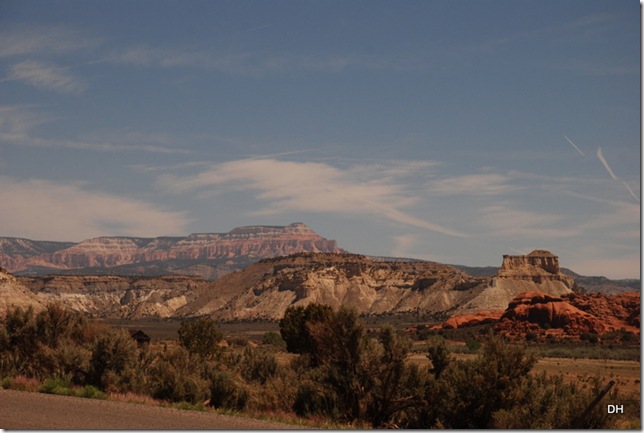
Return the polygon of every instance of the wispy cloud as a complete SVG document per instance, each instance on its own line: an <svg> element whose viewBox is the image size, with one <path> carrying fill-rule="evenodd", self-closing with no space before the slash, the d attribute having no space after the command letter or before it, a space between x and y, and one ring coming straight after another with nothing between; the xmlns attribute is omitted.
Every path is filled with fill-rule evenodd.
<svg viewBox="0 0 644 433"><path fill-rule="evenodd" d="M338 72L356 65L367 65L369 64L353 56L325 55L300 55L289 53L268 53L253 51L228 52L169 47L154 47L146 45L140 45L116 50L94 63L102 62L128 64L133 66L171 68L189 67L207 70L214 70L233 75L253 76L289 70L298 70Z"/></svg>
<svg viewBox="0 0 644 433"><path fill-rule="evenodd" d="M407 162L398 161L394 163L377 165L357 165L341 168L318 162L299 162L270 159L244 159L214 165L193 175L167 175L159 177L159 185L166 189L181 192L200 190L219 192L226 190L251 191L263 206L253 214L260 215L275 215L296 211L320 213L336 213L370 215L401 224L430 230L452 236L465 236L461 232L405 212L405 208L418 202L418 198L408 194L400 174L412 177L420 171L425 171L431 163Z"/></svg>
<svg viewBox="0 0 644 433"><path fill-rule="evenodd" d="M44 90L49 90L64 94L69 94L76 95L85 91L87 87L86 83L80 78L75 76L69 72L69 68L62 67L49 63L31 60L28 60L12 65L9 69L7 80L17 80Z"/></svg>
<svg viewBox="0 0 644 433"><path fill-rule="evenodd" d="M183 212L166 211L149 203L90 189L80 183L57 183L40 179L19 180L5 176L0 178L1 187L0 192L0 219L2 223L4 235L37 239L76 241L103 235L156 236L172 234L184 234L189 221Z"/></svg>
<svg viewBox="0 0 644 433"><path fill-rule="evenodd" d="M5 25L0 32L0 58L20 56L27 56L37 54L45 54L50 55L54 54L61 55L68 53L94 49L103 42L99 39L63 26L44 26L22 25Z"/></svg>
<svg viewBox="0 0 644 433"><path fill-rule="evenodd" d="M433 193L448 195L497 195L506 193L516 190L519 186L510 182L510 178L505 175L497 173L485 173L483 174L475 174L471 175L455 176L444 179L431 182L430 187Z"/></svg>
<svg viewBox="0 0 644 433"><path fill-rule="evenodd" d="M561 224L563 217L560 215L529 211L518 209L510 203L502 202L483 207L477 214L477 223L486 229L486 236L517 236L529 239L571 237L579 234L579 230L572 228L566 228Z"/></svg>
<svg viewBox="0 0 644 433"><path fill-rule="evenodd" d="M169 137L159 133L151 134L133 132L126 134L115 132L113 136L106 135L85 140L75 139L42 138L33 131L39 126L56 120L53 115L36 111L32 107L22 106L0 106L0 143L7 145L13 145L43 148L62 148L91 151L112 152L146 152L168 154L186 154L190 151L172 145Z"/></svg>

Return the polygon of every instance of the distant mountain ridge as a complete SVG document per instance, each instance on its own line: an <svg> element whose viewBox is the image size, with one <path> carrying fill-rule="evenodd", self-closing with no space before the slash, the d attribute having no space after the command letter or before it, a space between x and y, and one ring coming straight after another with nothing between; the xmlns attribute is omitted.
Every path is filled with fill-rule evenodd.
<svg viewBox="0 0 644 433"><path fill-rule="evenodd" d="M233 270L240 269L257 260L303 252L320 252L339 253L345 251L337 247L336 240L327 240L302 223L293 223L286 226L249 226L236 228L227 233L197 233L184 237L160 237L152 238L113 236L96 237L78 243L66 242L34 241L28 239L0 237L0 266L17 275L41 275L51 273L148 276L153 275L182 274L200 276L213 279Z"/></svg>
<svg viewBox="0 0 644 433"><path fill-rule="evenodd" d="M0 266L18 276L35 276L51 274L139 277L158 277L176 275L194 276L208 280L216 280L229 273L245 268L261 259L286 256L299 253L346 253L335 241L326 239L301 222L282 226L255 225L236 228L227 233L196 233L186 236L164 236L152 238L140 237L112 236L99 237L76 243L72 242L40 241L11 237L0 237ZM562 267L561 273L574 278L578 290L591 293L598 292L614 294L640 290L640 279L614 280L599 276L582 276ZM450 265L472 276L493 277L500 267L475 267L459 265ZM366 256L371 260L378 262L425 262L422 260L406 258Z"/></svg>
<svg viewBox="0 0 644 433"><path fill-rule="evenodd" d="M590 293L603 293L608 295L612 295L641 290L641 280L637 279L619 279L615 280L600 276L585 276L578 274L567 268L563 267L560 269L563 274L573 278L577 286L578 291ZM493 277L498 271L499 267L490 266L482 267L477 267L453 264L452 266L473 276Z"/></svg>

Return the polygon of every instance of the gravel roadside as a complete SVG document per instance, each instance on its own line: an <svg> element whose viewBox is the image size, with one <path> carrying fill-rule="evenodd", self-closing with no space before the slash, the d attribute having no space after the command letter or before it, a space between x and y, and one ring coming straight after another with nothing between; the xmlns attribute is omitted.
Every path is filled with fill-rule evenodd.
<svg viewBox="0 0 644 433"><path fill-rule="evenodd" d="M104 400L89 399L10 390L0 390L0 428L7 430L24 429L50 430L55 429L99 429L103 430L126 429L142 430L146 429L165 430L169 429L214 430L222 429L229 430L270 430L303 429L299 426L205 412L188 411L170 408Z"/></svg>

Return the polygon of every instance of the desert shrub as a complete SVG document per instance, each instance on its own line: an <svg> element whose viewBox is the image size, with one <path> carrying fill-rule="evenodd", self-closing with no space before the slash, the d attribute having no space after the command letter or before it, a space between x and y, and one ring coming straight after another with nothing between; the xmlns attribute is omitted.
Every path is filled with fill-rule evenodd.
<svg viewBox="0 0 644 433"><path fill-rule="evenodd" d="M246 347L249 345L249 341L247 338L241 337L233 337L228 340L227 340L230 345L234 347L234 346L244 348L242 347Z"/></svg>
<svg viewBox="0 0 644 433"><path fill-rule="evenodd" d="M322 385L318 382L307 381L302 383L298 386L293 405L293 410L298 416L305 417L313 415L321 415L333 418L339 418L339 411L335 393Z"/></svg>
<svg viewBox="0 0 644 433"><path fill-rule="evenodd" d="M294 371L285 367L278 367L277 373L260 386L253 386L249 387L249 400L247 406L248 409L258 411L285 413L292 413L296 392L300 383L300 378L296 375Z"/></svg>
<svg viewBox="0 0 644 433"><path fill-rule="evenodd" d="M248 345L244 350L240 365L242 378L243 377L246 381L257 382L261 384L265 384L267 380L276 375L278 367L274 354L263 351L260 351Z"/></svg>
<svg viewBox="0 0 644 433"><path fill-rule="evenodd" d="M280 334L276 332L270 331L263 334L261 341L263 345L275 347L281 349L286 349L286 343Z"/></svg>
<svg viewBox="0 0 644 433"><path fill-rule="evenodd" d="M36 329L34 311L32 307L25 309L18 307L7 309L4 320L4 329L0 338L0 342L2 345L2 351L0 355L0 366L2 369L2 375L7 375L24 374L30 376L36 376L38 368L34 358L34 355L38 349L38 341Z"/></svg>
<svg viewBox="0 0 644 433"><path fill-rule="evenodd" d="M336 417L341 421L366 421L377 427L386 426L393 422L402 411L417 403L422 390L419 370L408 366L405 361L411 346L409 338L398 335L391 326L368 336L355 310L343 307L336 311L325 312L312 321L303 320L307 333L302 338L308 338L307 351L299 363L308 363L308 370L298 367L304 379L295 396L294 411L301 414L323 414Z"/></svg>
<svg viewBox="0 0 644 433"><path fill-rule="evenodd" d="M527 353L524 348L512 346L495 337L490 337L487 341L482 351L477 359L472 361L454 361L441 375L437 383L439 393L433 397L443 396L440 400L440 407L436 416L440 423L449 428L485 428L490 426L492 419L492 414L497 410L513 405L513 392L534 365L537 359Z"/></svg>
<svg viewBox="0 0 644 433"><path fill-rule="evenodd" d="M76 395L83 398L98 399L106 399L107 395L93 386L88 385L77 391Z"/></svg>
<svg viewBox="0 0 644 433"><path fill-rule="evenodd" d="M106 332L98 337L92 346L92 353L89 364L88 379L89 384L96 386L100 389L110 391L127 391L134 387L136 379L140 379L138 368L138 354L136 344L123 329L114 329Z"/></svg>
<svg viewBox="0 0 644 433"><path fill-rule="evenodd" d="M208 317L203 317L196 319L182 321L178 333L180 344L190 352L198 355L205 359L214 357L219 351L218 343L222 340L222 335L217 326L215 321Z"/></svg>
<svg viewBox="0 0 644 433"><path fill-rule="evenodd" d="M141 363L150 365L141 367L146 371L146 379L150 393L155 398L172 402L179 402L184 401L193 404L201 403L208 398L209 384L202 376L205 370L203 360L197 355L189 353L186 349L181 346L165 347L163 351L146 355Z"/></svg>
<svg viewBox="0 0 644 433"><path fill-rule="evenodd" d="M441 373L448 367L452 359L448 349L444 341L444 340L437 343L430 345L428 349L428 353L427 357L431 362L432 366L430 371L434 376L437 380L439 378Z"/></svg>
<svg viewBox="0 0 644 433"><path fill-rule="evenodd" d="M53 377L45 380L38 390L42 393L60 395L73 395L74 393L71 387L71 382L70 378L66 377Z"/></svg>
<svg viewBox="0 0 644 433"><path fill-rule="evenodd" d="M595 395L599 393L602 385L600 381L594 381L592 389L588 391L582 391L574 384L565 383L560 375L550 377L543 373L539 375L529 375L514 392L515 404L510 407L498 410L493 415L493 427L511 429L547 429L592 428L606 428L607 417L604 406L599 405L584 418L579 417L589 405Z"/></svg>
<svg viewBox="0 0 644 433"><path fill-rule="evenodd" d="M480 349L481 345L479 341L475 339L471 338L469 338L465 341L467 349L471 352L469 353L474 353L478 351Z"/></svg>
<svg viewBox="0 0 644 433"><path fill-rule="evenodd" d="M222 408L240 411L245 408L249 398L249 394L248 390L241 380L228 371L213 371L210 375L210 405L216 408Z"/></svg>
<svg viewBox="0 0 644 433"><path fill-rule="evenodd" d="M58 303L47 304L47 307L36 315L35 320L36 331L39 342L55 349L62 341L71 340L81 344L84 336L83 329L86 325L86 319L78 313L67 309Z"/></svg>
<svg viewBox="0 0 644 433"><path fill-rule="evenodd" d="M38 370L43 377L56 376L69 376L74 384L80 385L86 383L90 363L91 351L85 347L67 340L59 342L55 347L40 344L38 351L34 354L34 358L38 366Z"/></svg>
<svg viewBox="0 0 644 433"><path fill-rule="evenodd" d="M364 419L369 422L375 427L381 427L399 423L399 413L417 404L421 393L423 380L417 367L407 365L406 359L411 347L411 341L408 337L397 334L392 327L386 326L378 332L376 339L365 343L364 375L366 375L363 386L366 392L365 398L366 406Z"/></svg>
<svg viewBox="0 0 644 433"><path fill-rule="evenodd" d="M414 411L409 412L408 427L421 428L503 428L524 429L547 428L594 428L606 426L606 416L598 406L583 420L578 418L599 390L599 382L590 390L583 390L574 384L564 383L562 378L530 374L537 359L523 347L512 345L497 337L488 337L477 359L465 361L460 360L452 361L440 376L426 381L424 387L423 404Z"/></svg>

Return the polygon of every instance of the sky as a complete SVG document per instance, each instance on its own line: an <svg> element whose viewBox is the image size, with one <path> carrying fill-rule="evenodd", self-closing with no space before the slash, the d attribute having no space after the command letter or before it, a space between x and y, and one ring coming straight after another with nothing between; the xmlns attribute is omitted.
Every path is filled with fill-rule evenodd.
<svg viewBox="0 0 644 433"><path fill-rule="evenodd" d="M560 257L560 265L583 275L601 275L613 278L639 278L641 258L641 169L640 4L634 0L258 0L100 0L4 0L0 2L0 235L38 240L78 241L99 236L179 236L199 232L221 233L246 225L285 225L300 221L352 253L415 258L473 266L500 266L503 254L526 254L535 249L547 249Z"/></svg>

